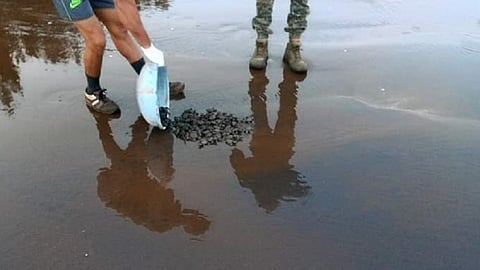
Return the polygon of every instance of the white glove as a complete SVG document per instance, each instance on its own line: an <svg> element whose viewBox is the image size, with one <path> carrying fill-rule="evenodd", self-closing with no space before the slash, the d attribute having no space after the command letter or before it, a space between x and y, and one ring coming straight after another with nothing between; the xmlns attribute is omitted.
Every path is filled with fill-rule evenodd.
<svg viewBox="0 0 480 270"><path fill-rule="evenodd" d="M152 43L150 47L145 49L146 48L141 47L142 50L145 56L151 61L159 65L160 66L164 66L164 55L162 51L158 49L157 49Z"/></svg>

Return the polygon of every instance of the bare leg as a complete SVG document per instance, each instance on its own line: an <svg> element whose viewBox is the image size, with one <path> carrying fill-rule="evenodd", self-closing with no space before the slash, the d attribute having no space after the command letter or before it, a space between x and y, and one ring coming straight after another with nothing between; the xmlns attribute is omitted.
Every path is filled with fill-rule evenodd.
<svg viewBox="0 0 480 270"><path fill-rule="evenodd" d="M91 17L84 20L78 21L74 23L77 28L86 41L86 46L84 54L85 73L90 76L95 77L100 77L102 65L104 50L106 45L106 41L104 32L100 23L96 17Z"/></svg>
<svg viewBox="0 0 480 270"><path fill-rule="evenodd" d="M157 49L152 45L147 33L144 28L134 0L116 0L117 9L97 9L95 12L99 19L104 23L111 34L113 40L117 48L127 59L131 64L140 60L142 56L128 32L130 31L144 49L143 51L150 60L158 63L155 58ZM185 87L185 84L181 82L170 82L170 91L173 99L180 99L184 97L183 91ZM163 52L160 58L163 66ZM129 25L129 29L124 25ZM150 54L153 50L153 56Z"/></svg>
<svg viewBox="0 0 480 270"><path fill-rule="evenodd" d="M140 46L144 48L149 48L151 45L151 40L148 34L145 29L139 14L135 0L115 0L116 7L119 12L120 17L125 25L127 26L128 30L133 36Z"/></svg>
<svg viewBox="0 0 480 270"><path fill-rule="evenodd" d="M135 0L115 0L116 7L118 11L120 17L130 33L133 36L140 46L144 55L150 60L162 66L164 65L164 57L163 53L154 46L143 24L139 13L137 7Z"/></svg>
<svg viewBox="0 0 480 270"><path fill-rule="evenodd" d="M136 46L133 40L129 34L127 29L122 22L120 18L116 9L107 9L96 9L95 12L96 15L99 19L107 28L116 47L122 55L126 58L129 63L132 63L139 60L142 56Z"/></svg>

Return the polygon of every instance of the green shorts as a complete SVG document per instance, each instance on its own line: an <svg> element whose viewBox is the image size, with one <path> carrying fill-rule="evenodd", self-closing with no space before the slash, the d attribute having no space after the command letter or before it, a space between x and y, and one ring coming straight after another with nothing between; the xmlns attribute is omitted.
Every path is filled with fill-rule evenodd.
<svg viewBox="0 0 480 270"><path fill-rule="evenodd" d="M60 16L71 21L77 21L89 18L93 16L95 9L106 8L115 8L114 0L53 0L56 8Z"/></svg>

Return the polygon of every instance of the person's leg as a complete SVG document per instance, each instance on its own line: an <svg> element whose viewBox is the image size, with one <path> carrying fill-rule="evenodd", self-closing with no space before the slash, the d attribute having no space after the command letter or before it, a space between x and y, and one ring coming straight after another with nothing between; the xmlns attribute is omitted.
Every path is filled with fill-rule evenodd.
<svg viewBox="0 0 480 270"><path fill-rule="evenodd" d="M290 11L287 21L289 26L285 28L285 31L289 33L289 41L286 47L284 56L284 60L290 67L294 72L302 73L307 71L307 64L302 58L300 53L301 49L301 36L307 27L307 20L306 18L309 13L309 9L308 0L291 0Z"/></svg>
<svg viewBox="0 0 480 270"><path fill-rule="evenodd" d="M272 12L274 0L257 0L256 5L257 14L252 20L252 27L257 33L257 39L268 39L268 36L274 32L270 29L270 25L272 21Z"/></svg>
<svg viewBox="0 0 480 270"><path fill-rule="evenodd" d="M137 7L135 0L115 0L116 7L119 12L119 16L123 23L141 47L148 59L157 63L159 62L157 58L163 62L163 55L159 56L159 51L154 47L152 42L144 26L139 13ZM180 99L184 98L184 92L185 84L182 82L170 82L169 86L170 90L170 94L173 99Z"/></svg>
<svg viewBox="0 0 480 270"><path fill-rule="evenodd" d="M103 56L106 43L105 36L101 25L95 16L81 21L74 22L74 24L84 39L86 44L84 54L84 63L85 71L87 78L99 80L101 73L103 59ZM89 83L88 91L91 93L93 91L101 88L99 83L96 85Z"/></svg>
<svg viewBox="0 0 480 270"><path fill-rule="evenodd" d="M85 40L86 46L84 54L84 64L89 90L96 90L100 88L99 81L102 66L102 62L105 45L105 36L101 26L94 14L89 1L57 0L53 0L54 3L60 16L67 20L72 21Z"/></svg>
<svg viewBox="0 0 480 270"><path fill-rule="evenodd" d="M95 16L89 1L61 0L53 0L54 3L60 16L70 21L72 21L85 40L84 64L85 72L87 79L87 88L85 91L85 98L87 105L96 111L104 113L111 114L118 111L118 106L112 101L105 96L104 91L100 85L100 78L103 56L106 42L104 33L101 24Z"/></svg>
<svg viewBox="0 0 480 270"><path fill-rule="evenodd" d="M274 0L257 0L256 5L257 10L257 14L252 20L252 27L257 33L256 46L252 56L249 63L250 67L256 69L261 69L265 68L267 64L268 54L268 37L272 32L270 25L272 21L272 9Z"/></svg>
<svg viewBox="0 0 480 270"><path fill-rule="evenodd" d="M150 38L142 22L141 18L139 14L135 0L115 0L116 8L118 9L122 22L126 25L128 30L139 44L143 48L149 48L152 43Z"/></svg>
<svg viewBox="0 0 480 270"><path fill-rule="evenodd" d="M93 10L99 19L107 28L116 47L119 51L127 60L131 64L143 58L135 44L132 38L129 34L127 29L120 19L119 14L117 10L113 8L97 8Z"/></svg>
<svg viewBox="0 0 480 270"><path fill-rule="evenodd" d="M105 33L97 17L93 16L88 19L74 23L77 28L86 41L86 47L84 55L85 63L85 71L87 78L88 86L86 90L85 98L87 105L95 111L108 114L112 114L120 110L119 109L118 105L107 97L99 82L106 43Z"/></svg>
<svg viewBox="0 0 480 270"><path fill-rule="evenodd" d="M301 36L307 27L307 16L310 12L308 2L308 0L291 0L290 8L290 12L288 15L287 21L288 25L285 29L289 34L290 41L296 42L294 41L300 42Z"/></svg>
<svg viewBox="0 0 480 270"><path fill-rule="evenodd" d="M115 0L116 8L119 12L118 13L121 20L127 29L132 35L141 47L146 56L151 60L155 62L158 62L156 58L160 58L163 63L163 54L161 57L157 57L158 51L154 46L144 26L139 13L137 7L135 0ZM170 94L173 99L180 99L184 98L184 92L185 84L182 82L170 82L169 86L170 90Z"/></svg>
<svg viewBox="0 0 480 270"><path fill-rule="evenodd" d="M142 51L147 58L151 61L161 66L165 65L163 52L157 49L153 44L144 26L137 8L136 1L134 0L115 0L116 7L119 12L119 15L122 21L132 35L139 44Z"/></svg>

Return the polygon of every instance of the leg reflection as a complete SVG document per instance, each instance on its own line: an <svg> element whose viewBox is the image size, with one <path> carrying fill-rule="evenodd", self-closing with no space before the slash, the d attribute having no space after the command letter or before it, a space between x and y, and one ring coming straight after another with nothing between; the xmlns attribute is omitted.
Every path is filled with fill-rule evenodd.
<svg viewBox="0 0 480 270"><path fill-rule="evenodd" d="M304 180L302 174L296 171L290 161L294 153L295 138L294 133L296 118L297 86L296 82L304 79L305 75L296 75L285 68L283 82L279 84L280 106L278 113L278 119L273 130L269 126L268 122L265 91L268 81L264 71L252 71L252 78L249 84L249 94L251 98L251 109L253 113L255 124L250 145L251 157L246 157L242 151L236 148L231 152L230 161L241 186L251 190L259 206L269 212L274 211L279 205L281 201L290 201L307 195L310 188Z"/></svg>
<svg viewBox="0 0 480 270"><path fill-rule="evenodd" d="M167 188L166 184L172 179L175 171L173 167L173 136L169 133L153 130L147 143L149 128L147 123L140 116L132 127L132 139L126 149L122 150L115 141L107 117L102 115L95 115L100 138L106 155L111 162L110 167L101 169L97 177L98 181L98 195L102 201L108 207L127 217L137 224L145 227L152 231L163 233L181 225L188 234L199 235L205 233L209 228L210 222L207 217L197 210L183 208L181 204L175 197L173 189Z"/></svg>

